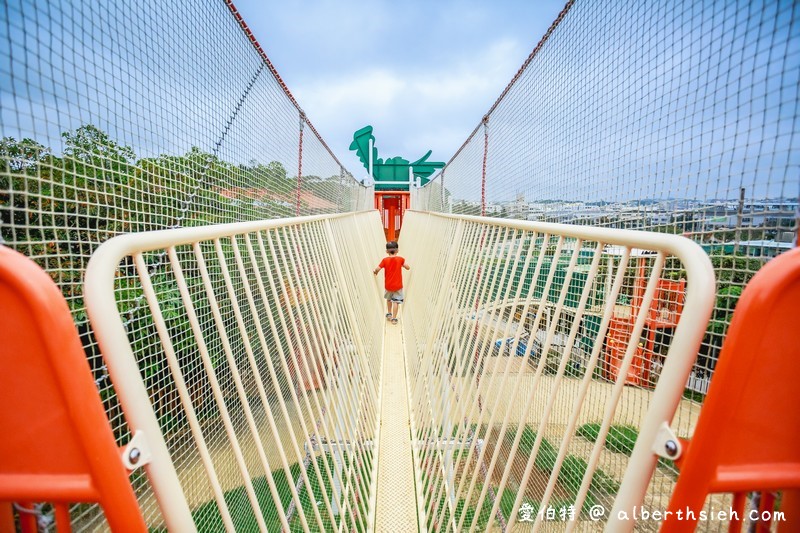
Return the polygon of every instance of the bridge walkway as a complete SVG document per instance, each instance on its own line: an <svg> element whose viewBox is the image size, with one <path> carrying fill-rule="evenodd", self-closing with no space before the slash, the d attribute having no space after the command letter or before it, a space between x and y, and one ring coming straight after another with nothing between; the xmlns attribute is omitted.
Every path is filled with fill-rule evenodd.
<svg viewBox="0 0 800 533"><path fill-rule="evenodd" d="M381 421L379 443L377 499L375 531L380 532L414 531L418 530L414 475L410 428L409 401L405 360L405 348L400 324L392 325L387 322L384 329L383 368L381 378Z"/></svg>

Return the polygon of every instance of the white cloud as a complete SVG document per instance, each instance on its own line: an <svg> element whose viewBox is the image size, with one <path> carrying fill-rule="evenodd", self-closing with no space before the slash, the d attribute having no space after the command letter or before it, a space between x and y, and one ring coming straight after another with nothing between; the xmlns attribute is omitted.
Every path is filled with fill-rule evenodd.
<svg viewBox="0 0 800 533"><path fill-rule="evenodd" d="M304 111L342 163L358 177L364 174L360 162L348 150L353 132L367 124L373 125L381 157L401 156L413 159L432 148L434 160L448 160L481 120L560 10L565 0L502 0L490 3L483 0L443 0L435 2L420 0L287 0L279 3L256 0L237 0L236 4Z"/></svg>
<svg viewBox="0 0 800 533"><path fill-rule="evenodd" d="M321 79L310 84L297 87L295 92L307 113L311 114L310 109L314 109L313 115L320 123L356 112L360 114L382 114L393 105L408 85L404 79L389 71L383 70L373 70L361 73L357 76L343 78Z"/></svg>
<svg viewBox="0 0 800 533"><path fill-rule="evenodd" d="M494 101L518 67L527 52L523 46L509 39L499 39L477 55L464 57L450 66L424 65L417 69L385 68L365 70L347 77L327 76L293 88L297 98L312 121L346 166L357 175L361 172L358 160L346 153L353 131L367 124L375 126L376 143L382 157L401 156L411 159L421 156L428 149L435 151L431 159L446 160L456 151Z"/></svg>

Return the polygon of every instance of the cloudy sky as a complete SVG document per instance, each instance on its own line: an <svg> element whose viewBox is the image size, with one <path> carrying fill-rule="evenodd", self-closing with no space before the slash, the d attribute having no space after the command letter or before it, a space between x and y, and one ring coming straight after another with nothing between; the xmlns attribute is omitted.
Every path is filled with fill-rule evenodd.
<svg viewBox="0 0 800 533"><path fill-rule="evenodd" d="M324 0L268 2L261 0L238 0L234 3L305 112L342 163L358 178L366 174L357 158L348 149L354 131L370 123L374 128L380 157L401 156L413 160L433 149L431 160L447 161L467 138L564 6L565 0L426 1L416 0L393 1Z"/></svg>

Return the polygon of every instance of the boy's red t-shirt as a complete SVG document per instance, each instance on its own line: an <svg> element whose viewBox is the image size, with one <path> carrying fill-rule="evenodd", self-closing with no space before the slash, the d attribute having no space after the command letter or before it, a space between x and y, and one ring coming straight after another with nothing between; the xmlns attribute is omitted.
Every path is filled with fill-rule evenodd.
<svg viewBox="0 0 800 533"><path fill-rule="evenodd" d="M401 290L403 287L401 269L405 261L403 257L395 255L384 258L378 266L385 269L385 291L394 292Z"/></svg>

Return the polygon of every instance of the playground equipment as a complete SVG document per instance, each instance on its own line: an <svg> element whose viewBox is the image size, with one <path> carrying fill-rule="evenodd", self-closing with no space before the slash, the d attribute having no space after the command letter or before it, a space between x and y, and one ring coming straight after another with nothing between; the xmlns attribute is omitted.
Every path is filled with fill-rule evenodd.
<svg viewBox="0 0 800 533"><path fill-rule="evenodd" d="M696 525L708 495L723 492L734 493L732 508L737 514L731 518L731 531L740 531L746 519L756 517L759 532L770 531L776 494L780 492L782 518L775 521L779 531L795 531L800 523L800 439L800 412L797 408L797 385L800 374L797 363L800 358L800 330L797 326L797 308L800 301L800 247L771 260L748 284L738 305L725 342L717 369L692 438L681 443L682 450L677 458L681 472L668 508L672 514L667 516L662 532L691 530ZM747 494L760 491L760 505L755 509L746 508ZM678 510L684 511L684 520L677 519Z"/></svg>
<svg viewBox="0 0 800 533"><path fill-rule="evenodd" d="M4 428L0 448L0 531L15 531L10 502L15 502L19 510L20 525L25 532L37 531L38 526L31 502L50 502L54 505L56 525L59 531L70 531L69 505L76 502L95 502L100 504L109 526L118 531L147 531L128 477L128 469L147 459L135 442L123 450L117 447L69 310L60 291L42 269L19 253L0 245L0 306L3 318L0 322L0 336L3 340L0 379L0 427Z"/></svg>
<svg viewBox="0 0 800 533"><path fill-rule="evenodd" d="M524 502L534 457L545 457L544 442L562 443L551 470L543 506L553 492L562 493L564 471L584 484L572 494L576 510L599 496L614 499L615 484L591 457L579 473L567 451L577 423L605 404L601 429L648 409L636 443L653 441L659 426L672 420L712 303L713 278L704 254L689 241L678 237L625 231L411 214L400 246L421 275L408 284L409 303L404 315L407 385L408 418L389 415L384 389L398 379L380 356L383 324L380 292L370 271L382 252L378 220L373 213L244 223L139 233L113 238L99 248L88 267L85 295L92 323L127 422L126 433L146 455L133 467L145 469L148 482L135 487L149 528L165 526L173 530L301 527L327 530L342 524L363 529L392 530L380 511L405 508L422 529L477 527L458 502L475 502L512 527ZM687 292L687 309L679 322L659 384L650 398L620 400L624 378L603 393L592 380L606 330L634 246L654 250L653 262L639 269L648 279L640 307L648 311L667 255L682 259L694 289ZM518 358L488 358L492 339L510 332L494 304L515 294L520 314L526 316L552 294L548 287L537 299L528 287L551 284L557 269L542 269L542 265L570 257L566 276L543 348L547 352L557 331L566 333L572 346L588 294L606 283L596 278L605 245L627 246L616 268L589 366L580 378L564 376L567 355L554 376L543 375L544 357L534 369L508 366ZM655 456L646 445L638 445L629 461L619 462L620 472L635 471L638 489L619 488L624 508L640 503L646 494ZM578 310L567 330L560 316L578 254L594 249L593 269L584 280ZM550 391L550 405L533 424L512 398L546 385ZM474 308L482 325L477 337L455 318ZM646 315L639 315L621 367L628 367ZM502 276L486 252L501 244L506 251ZM532 281L530 285L503 286L509 272ZM410 490L408 499L400 502L384 484L398 489L404 482ZM552 409L556 394L575 402L571 410ZM385 458L399 436L408 441L397 457ZM415 465L402 482L392 471L404 464ZM134 307L114 296L123 286ZM25 465L35 464L41 452L32 449ZM531 440L530 428L550 440ZM137 282L124 281L133 267ZM502 454L510 454L504 467L497 463ZM108 433L107 421L92 421ZM233 506L234 493L246 504ZM541 320L541 311L532 314L535 324ZM602 438L592 449L601 454ZM470 266L482 265L476 277ZM517 470L527 458L525 473Z"/></svg>
<svg viewBox="0 0 800 533"><path fill-rule="evenodd" d="M374 183L375 195L374 207L380 212L387 241L397 240L405 211L411 207L411 189L421 187L429 182L429 178L436 170L444 167L445 163L427 161L431 154L430 150L418 160L410 162L400 156L384 160L378 157L378 151L374 144L375 140L372 126L367 125L354 133L350 149L355 151Z"/></svg>
<svg viewBox="0 0 800 533"><path fill-rule="evenodd" d="M654 442L661 426L670 424L677 409L692 364L682 358L700 344L706 307L712 305L713 295L700 287L712 283L707 259L685 239L648 233L492 219L412 213L399 243L416 269L427 272L408 289L404 326L416 432L422 440L417 478L423 480L424 525L427 529L480 530L493 522L510 531L526 517L519 510L571 507L579 517L591 506L614 501L624 510L658 501L666 476L655 468L655 456L648 443ZM679 256L691 279L684 312L670 344L661 346L668 353L653 392L624 387L649 311L658 305L655 296L666 258ZM625 339L621 371L612 385L597 379L595 369L601 366L604 343L620 292L640 283L645 287L634 328ZM603 444L607 434L626 424L637 427L638 437L628 443L630 457L608 453ZM586 366L576 371L569 363L580 334L591 335ZM594 331L582 331L590 297L594 299L601 290L601 321ZM547 313L546 334L538 347L528 341L523 357L516 357L524 332L542 329ZM648 250L647 263L635 271L642 281L630 279L626 273L641 261L632 255L635 249ZM623 531L633 526L608 514L607 531ZM634 472L627 488L616 485L613 472ZM619 245L625 251L607 268L607 247ZM497 356L496 339L512 338L506 357ZM557 339L567 339L553 366L549 356ZM597 434L591 442L581 437L586 428L596 424ZM529 520L546 524L546 517L533 512ZM561 525L569 530L580 527L580 519ZM453 435L448 449L440 439L442 435ZM588 255L589 270L576 269ZM674 431L686 433L686 419ZM414 297L418 292L428 296L422 301Z"/></svg>
<svg viewBox="0 0 800 533"><path fill-rule="evenodd" d="M433 151L428 151L424 156L413 162L398 156L384 160L379 158L372 127L369 125L354 132L353 140L349 147L351 151L355 151L370 176L375 182L375 191L389 190L398 191L409 191L411 186L421 187L430 181L429 177L437 170L445 166L444 162L427 161Z"/></svg>
<svg viewBox="0 0 800 533"><path fill-rule="evenodd" d="M65 503L100 501L113 528L115 514L138 513L123 468L145 470L148 482L135 487L148 528L166 526L173 530L295 527L329 529L339 524L383 531L397 526L386 509L405 511L423 529L485 529L495 521L510 529L524 521L532 499L546 509L554 498L566 498L576 513L565 525L569 531L587 520L586 503L608 505L607 531L629 530L634 524L618 517L672 498L671 509L701 505L706 492L786 489L784 513L794 512L797 421L774 425L767 448L741 431L763 432L763 408L779 413L791 398L791 363L799 344L790 338L775 347L769 330L742 341L737 320L731 342L749 355L736 358L726 346L710 400L710 415L702 414L692 444L678 438L692 426L674 417L713 302L713 275L704 253L685 238L640 232L411 213L401 245L415 268L426 275L411 279L403 322L407 384L394 391L407 393L408 417L390 416L386 389L399 378L380 355L383 324L379 291L369 267L381 256L381 238L375 213L283 220L139 233L113 239L99 249L87 272L86 298L92 320L126 417L130 442L121 452L116 447L60 294L40 269L14 252L3 250L3 311L23 309L8 289L28 278L27 292L39 293L28 305L31 325L6 331L12 351L4 350L5 376L34 376L39 395L22 394L10 380L3 389L6 423L25 426L21 418L56 409L50 397L81 398L80 412L48 423L47 429L80 436L58 439L104 449L103 475L125 485L122 491L99 482L93 492L67 482L62 490L33 490L42 481L29 473L47 471L40 430L21 432L3 442L19 471L8 478L9 462L2 461L4 500L56 502L60 524L69 522ZM625 387L646 320L659 306L656 295L667 258L680 258L687 274L686 300L653 391ZM496 337L513 336L512 354L523 332L503 317L514 315L540 324L556 270L541 267L564 258L570 262L542 348L546 354L558 334L568 336L567 347L555 370L546 369L546 358L490 357ZM640 308L613 386L594 378L626 273L633 267L645 279ZM798 283L797 252L766 267L742 302L744 315L769 313L776 328L789 321ZM608 284L598 269L607 244L626 248L615 266L586 370L576 376L567 365L591 293ZM127 327L114 291L127 264L134 266L140 283L137 328ZM587 249L596 250L575 311L565 314L577 257ZM621 423L638 428L628 456L608 452L606 438ZM775 348L769 390L738 380L763 379L749 370L767 345ZM714 397L729 398L725 387L745 387L757 394L734 413ZM734 456L723 454L715 437L721 424L730 428L729 441L745 439ZM43 380L54 355L69 342L74 355L56 360L71 367ZM657 458L681 460L678 484L655 466ZM8 357L39 339L53 343L27 360ZM715 482L692 482L709 474L709 445L721 464ZM459 317L468 309L478 309L479 335ZM587 421L598 421L593 442L582 440ZM633 248L653 250L646 264L630 255ZM155 356L166 364L154 377L147 377ZM160 254L167 254L169 270L151 268ZM507 252L499 266L491 252L501 244ZM67 445L57 464L80 454ZM61 332L41 328L60 315ZM415 466L402 477L395 471L408 460ZM416 497L396 499L405 483ZM297 351L298 342L315 345L315 351ZM531 284L508 285L510 279L531 279ZM389 452L407 434L406 448ZM159 340L143 346L152 329ZM56 316L38 311L56 304ZM80 386L84 396L66 393ZM163 401L175 389L176 401Z"/></svg>
<svg viewBox="0 0 800 533"><path fill-rule="evenodd" d="M791 407L798 343L791 324L796 254L769 270L737 305L742 289L776 251L789 248L798 206L798 131L800 2L568 2L550 29L441 173L427 158L383 160L378 196L343 167L281 79L232 3L179 0L157 3L7 2L0 26L6 83L0 83L0 223L3 245L28 257L2 253L0 372L0 530L73 529L244 531L304 530L465 531L656 529L652 519L622 520L618 511L682 509L744 509L746 527L797 529L797 421ZM412 265L399 326L385 325L374 268L391 229L398 233L402 252ZM371 132L363 131L355 147L367 161L379 162ZM717 517L699 528L737 528L740 517ZM705 248L717 275L716 302L705 256L688 239ZM664 527L692 530L695 524L669 519ZM786 512L767 523L765 512Z"/></svg>
<svg viewBox="0 0 800 533"><path fill-rule="evenodd" d="M375 204L375 208L380 213L385 235L387 242L397 240L402 225L404 214L410 207L410 193L400 191L378 192L376 191L374 196Z"/></svg>
<svg viewBox="0 0 800 533"><path fill-rule="evenodd" d="M646 315L644 331L626 378L626 384L641 386L652 386L651 373L659 371L664 355L656 352L656 337L671 332L677 325L684 307L685 290L686 284L684 279L676 281L659 278L654 298L655 304L650 307ZM630 336L639 315L642 311L641 307L645 291L643 271L646 264L646 258L640 257L636 268L640 271L636 274L629 305L616 305L607 336L604 358L604 373L608 379L616 379L624 356L625 340Z"/></svg>

